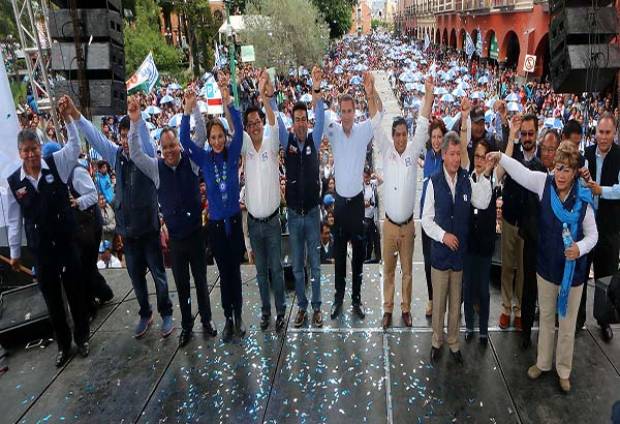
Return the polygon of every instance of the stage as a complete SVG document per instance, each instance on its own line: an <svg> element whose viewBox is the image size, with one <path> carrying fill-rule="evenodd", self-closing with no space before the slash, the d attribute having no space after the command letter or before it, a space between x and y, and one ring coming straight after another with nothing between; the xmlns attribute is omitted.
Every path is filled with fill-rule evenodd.
<svg viewBox="0 0 620 424"><path fill-rule="evenodd" d="M620 328L611 344L603 343L589 312L588 329L580 332L576 339L572 393L561 394L554 371L533 382L526 377L527 367L535 362L536 342L527 352L520 349L518 333L511 329L503 331L496 328L499 314L499 289L492 286L490 344L484 350L476 339L467 345L461 336L464 367L452 362L445 345L438 365L429 364L431 340L430 323L424 316L426 288L420 255L416 252L414 272L413 329L402 328L398 290L392 330L384 332L381 327L381 265L365 265L363 297L368 313L364 322L351 317L350 297L345 300L344 316L332 322L327 315L333 299L333 266L323 266L322 284L324 327L293 329L294 293L288 295L288 325L284 334L276 334L272 326L265 333L259 330L260 302L253 266L244 266L244 318L249 330L245 340L224 345L220 337L204 339L197 321L195 338L183 349L177 347L178 327L169 339L159 338L159 316L147 336L137 341L132 336L138 308L125 270L106 271L105 275L117 295L112 302L102 308L92 326L91 353L87 359L76 356L59 371L52 364L57 350L54 342L45 348L12 349L8 361L9 371L0 378L0 396L4 423L80 422L85 423L139 422L278 423L361 423L461 422L522 423L609 422L613 402L620 400ZM208 268L214 319L220 332L223 326L216 267ZM168 273L176 325L180 327L180 311L172 277Z"/></svg>

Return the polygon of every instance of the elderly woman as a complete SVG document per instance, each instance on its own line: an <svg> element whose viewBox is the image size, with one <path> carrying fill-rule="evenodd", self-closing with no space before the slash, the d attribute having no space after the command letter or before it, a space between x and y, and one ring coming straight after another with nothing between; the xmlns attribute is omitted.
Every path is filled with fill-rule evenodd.
<svg viewBox="0 0 620 424"><path fill-rule="evenodd" d="M559 330L556 351L556 368L561 389L565 392L570 391L570 376L572 364L576 320L584 283L587 279L587 255L597 242L598 236L592 203L592 195L590 190L579 184L579 152L571 142L562 142L556 152L553 174L531 171L512 158L498 152L487 153L487 159L499 164L516 182L537 195L540 201L540 210L539 221L540 235L537 253L537 278L540 315L538 347L536 364L528 368L528 376L532 379L538 378L543 372L550 371L552 366L556 309L559 316Z"/></svg>

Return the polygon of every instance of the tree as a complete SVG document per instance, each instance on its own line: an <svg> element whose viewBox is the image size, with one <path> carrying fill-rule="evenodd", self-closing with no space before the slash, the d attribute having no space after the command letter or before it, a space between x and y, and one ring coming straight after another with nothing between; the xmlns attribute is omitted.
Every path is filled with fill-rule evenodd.
<svg viewBox="0 0 620 424"><path fill-rule="evenodd" d="M352 8L355 3L351 0L312 0L315 5L324 16L324 18L330 29L330 38L333 39L339 38L348 33L352 24Z"/></svg>
<svg viewBox="0 0 620 424"><path fill-rule="evenodd" d="M15 21L14 13L12 5L10 0L0 0L0 42L4 42L10 35L14 40L18 39L18 33Z"/></svg>
<svg viewBox="0 0 620 424"><path fill-rule="evenodd" d="M293 66L303 65L307 67L321 62L329 44L329 28L315 5L304 0L259 0L255 3L248 4L244 21L246 30L241 34L241 40L246 44L253 44L256 57L256 65L261 67L270 66L276 67L282 72L286 71Z"/></svg>
<svg viewBox="0 0 620 424"><path fill-rule="evenodd" d="M125 52L125 67L127 76L130 76L140 65L149 52L153 52L154 60L156 65L161 72L174 73L179 71L182 58L182 51L178 50L174 47L167 44L165 39L159 29L159 7L155 4L154 0L136 0L135 5L135 19L131 22L126 22L124 30Z"/></svg>
<svg viewBox="0 0 620 424"><path fill-rule="evenodd" d="M193 69L194 77L199 74L199 66L206 70L211 69L214 64L214 43L220 25L213 16L210 9L209 0L196 0L184 4L183 11L187 19L189 28L187 32L189 44L192 46L193 60Z"/></svg>

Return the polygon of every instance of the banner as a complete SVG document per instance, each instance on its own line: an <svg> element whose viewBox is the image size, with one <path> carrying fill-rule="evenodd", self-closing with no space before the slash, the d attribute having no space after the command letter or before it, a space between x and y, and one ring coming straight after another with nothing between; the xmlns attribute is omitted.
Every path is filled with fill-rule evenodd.
<svg viewBox="0 0 620 424"><path fill-rule="evenodd" d="M499 50L497 40L495 34L493 34L491 38L491 40L489 52L489 56L491 59L498 60L499 54Z"/></svg>
<svg viewBox="0 0 620 424"><path fill-rule="evenodd" d="M478 27L477 33L476 48L476 52L478 56L478 57L482 57L483 49L483 43L480 29Z"/></svg>
<svg viewBox="0 0 620 424"><path fill-rule="evenodd" d="M471 57L475 51L475 47L471 37L469 33L466 33L465 48L465 52L469 59L471 59Z"/></svg>
<svg viewBox="0 0 620 424"><path fill-rule="evenodd" d="M255 60L255 55L254 46L252 45L244 45L246 46L241 46L241 61L245 63L250 62L254 62Z"/></svg>
<svg viewBox="0 0 620 424"><path fill-rule="evenodd" d="M206 80L204 86L199 94L207 99L207 113L213 115L220 115L224 113L223 108L223 102L221 93L217 84L215 80L211 74Z"/></svg>
<svg viewBox="0 0 620 424"><path fill-rule="evenodd" d="M7 196L8 184L6 178L20 166L20 161L17 146L17 135L19 131L19 126L14 103L6 71L4 59L0 49L0 62L2 62L0 69L0 103L0 227L6 227L7 217ZM5 240L1 240L0 243L4 244Z"/></svg>
<svg viewBox="0 0 620 424"><path fill-rule="evenodd" d="M159 73L154 62L152 52L150 52L138 69L126 83L128 94L132 94L138 91L150 92L159 81Z"/></svg>

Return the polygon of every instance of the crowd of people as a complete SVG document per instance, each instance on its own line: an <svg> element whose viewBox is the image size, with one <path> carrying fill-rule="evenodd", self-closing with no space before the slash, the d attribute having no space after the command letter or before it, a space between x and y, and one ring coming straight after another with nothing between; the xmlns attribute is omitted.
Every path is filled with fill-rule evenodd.
<svg viewBox="0 0 620 424"><path fill-rule="evenodd" d="M480 344L488 345L490 268L498 231L501 235L502 299L501 329L512 325L521 332L523 348L530 347L537 302L539 310L538 359L526 372L533 379L552 368L555 316L560 320L555 362L561 388L569 392L575 333L585 324L586 290L591 264L596 278L617 273L620 242L620 228L613 217L620 211L620 153L617 143L617 112L609 95L583 96L553 94L548 83L518 83L515 73L465 60L461 54L428 49L383 32L364 37L347 37L333 46L321 66L295 69L274 79L267 70L243 65L234 81L222 70L207 77L215 79L223 100L224 117L211 116L200 98L205 80L193 81L183 88L171 81L157 91L130 96L125 117L106 117L99 128L82 115L68 96L60 98L58 106L67 142L61 148L54 129L34 114L23 114L18 146L23 165L9 178L9 241L13 267L19 268L22 224L35 259L35 273L49 309L59 348L57 367L68 361L73 339L81 356L88 356L89 316L114 295L97 269L126 266L140 309L134 335L143 338L154 321L145 275L148 268L155 283L161 335L167 338L174 330L165 266L170 264L178 292L182 318L179 344L184 347L194 334L189 279L191 270L204 334L217 335L206 279L206 265L214 261L220 276L221 305L224 311L223 340L243 337L241 262L254 263L261 300L260 329L271 326L273 293L276 331L284 329L286 304L281 241L288 239L297 305L293 326L322 326L321 262L335 265L335 296L328 316L336 320L343 312L348 256L352 266L352 313L361 320L366 314L362 299L363 263L383 262L383 328L392 326L396 262L402 269L402 321L411 328L412 263L416 218L420 218L428 295L426 317L432 318L433 338L431 360L436 361L443 345L444 315L448 312L448 345L452 357L462 364L458 333L463 300L467 343L474 339L477 313ZM383 107L371 70L385 70L404 114L392 122L390 135L382 130ZM72 335L68 326L60 286L62 281L75 325ZM414 218L418 169L423 175L420 215ZM385 218L380 229L377 185L383 185ZM614 337L609 322L598 320L605 341ZM374 172L373 153L383 157L383 173ZM88 142L89 152L80 149L80 136ZM240 92L238 105L232 97L233 85ZM306 295L306 280L310 286L311 300Z"/></svg>

